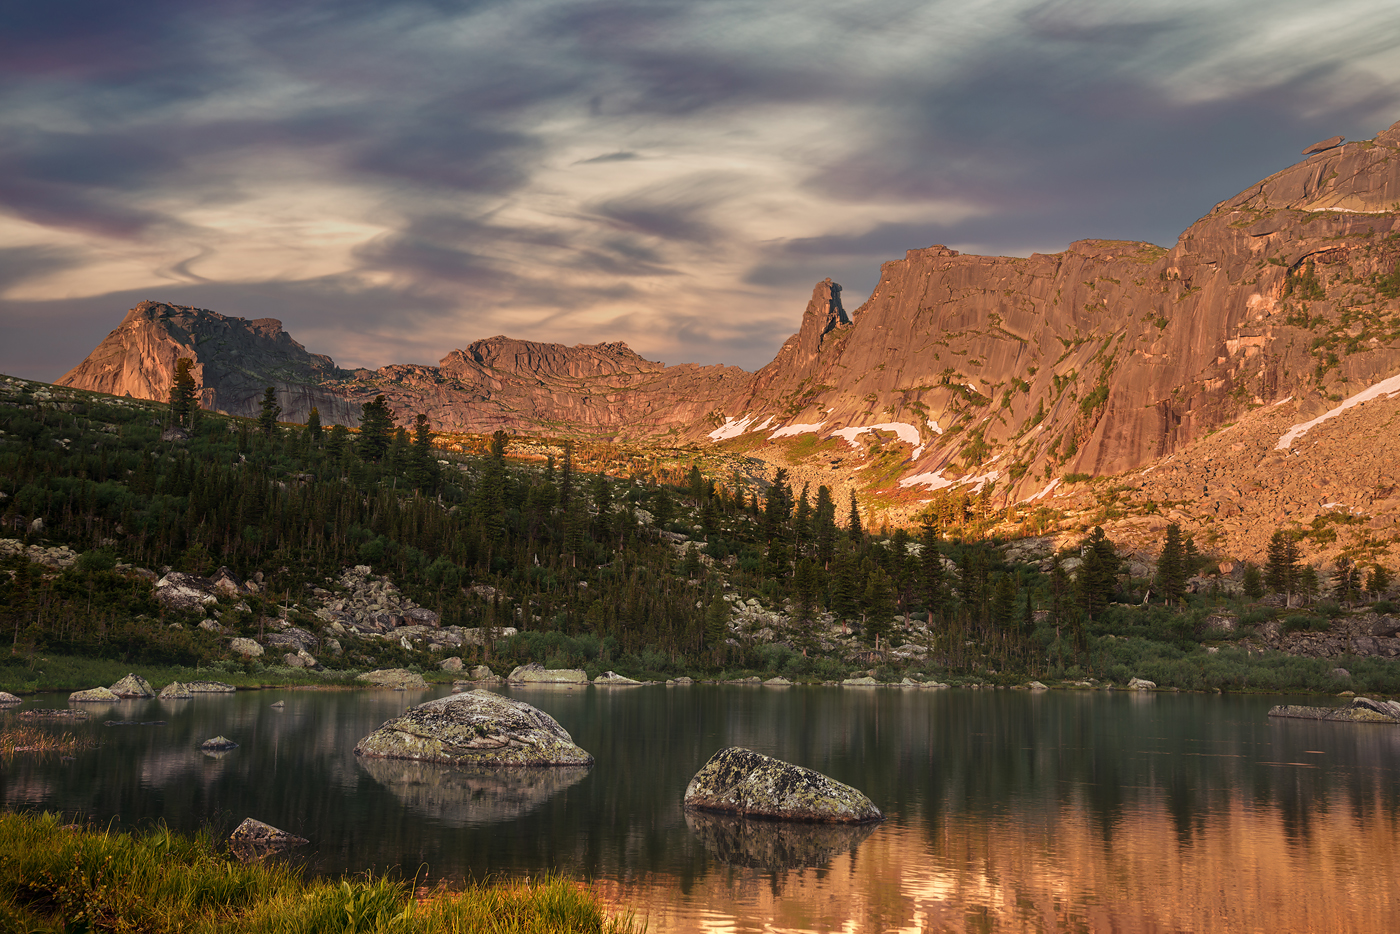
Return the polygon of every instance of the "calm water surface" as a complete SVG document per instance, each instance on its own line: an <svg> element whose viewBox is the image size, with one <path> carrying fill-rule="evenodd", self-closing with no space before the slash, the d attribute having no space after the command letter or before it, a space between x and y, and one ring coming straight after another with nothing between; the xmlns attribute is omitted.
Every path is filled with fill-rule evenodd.
<svg viewBox="0 0 1400 934"><path fill-rule="evenodd" d="M592 769L489 774L355 758L354 742L409 706L445 692L269 690L175 701L130 701L91 708L87 730L102 744L69 760L17 761L0 767L0 800L10 809L49 807L134 827L159 819L184 832L211 824L223 832L250 815L313 840L298 858L327 873L392 868L433 879L498 877L552 870L594 880L609 899L636 909L654 931L1400 931L1400 727L1269 720L1265 712L1281 698L877 689L655 686L629 689L508 689L556 717L598 761ZM738 744L822 771L865 791L889 816L884 824L856 831L687 818L679 803L690 777L717 748ZM197 743L220 732L242 745L219 759L201 754ZM166 720L165 726L105 726L108 720ZM25 706L66 706L65 696L31 699Z"/></svg>

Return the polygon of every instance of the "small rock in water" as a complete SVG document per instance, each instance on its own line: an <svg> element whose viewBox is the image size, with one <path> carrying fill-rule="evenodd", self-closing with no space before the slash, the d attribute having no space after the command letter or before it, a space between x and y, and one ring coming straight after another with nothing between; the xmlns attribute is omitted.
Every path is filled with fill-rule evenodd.
<svg viewBox="0 0 1400 934"><path fill-rule="evenodd" d="M111 692L121 698L149 698L155 696L155 692L147 680L142 677L133 673L129 674L110 687Z"/></svg>
<svg viewBox="0 0 1400 934"><path fill-rule="evenodd" d="M609 685L614 686L636 686L642 684L639 681L619 675L611 670L597 676L592 682L596 685L605 686Z"/></svg>
<svg viewBox="0 0 1400 934"><path fill-rule="evenodd" d="M273 853L308 844L309 840L248 817L234 830L229 839L230 849L242 860L256 859Z"/></svg>
<svg viewBox="0 0 1400 934"><path fill-rule="evenodd" d="M280 700L270 705L273 709L282 709L286 707L285 701Z"/></svg>
<svg viewBox="0 0 1400 934"><path fill-rule="evenodd" d="M731 747L717 752L695 775L685 792L684 807L702 810L772 819L823 822L858 823L883 820L883 813L863 793L818 772L740 747Z"/></svg>
<svg viewBox="0 0 1400 934"><path fill-rule="evenodd" d="M224 736L220 735L203 742L200 747L203 751L225 751L237 748L238 744Z"/></svg>
<svg viewBox="0 0 1400 934"><path fill-rule="evenodd" d="M22 703L21 698L12 694L6 692L0 691L0 706L7 706L16 705Z"/></svg>
<svg viewBox="0 0 1400 934"><path fill-rule="evenodd" d="M98 687L90 689L74 692L68 698L70 703L84 703L115 702L121 699L106 687Z"/></svg>
<svg viewBox="0 0 1400 934"><path fill-rule="evenodd" d="M187 686L177 681L168 684L159 692L159 699L190 699L193 695Z"/></svg>

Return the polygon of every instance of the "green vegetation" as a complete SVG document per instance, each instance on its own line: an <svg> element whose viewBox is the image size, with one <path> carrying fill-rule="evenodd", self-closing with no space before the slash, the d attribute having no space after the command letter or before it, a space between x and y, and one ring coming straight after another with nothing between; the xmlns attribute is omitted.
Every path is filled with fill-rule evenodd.
<svg viewBox="0 0 1400 934"><path fill-rule="evenodd" d="M503 934L613 932L624 934L637 928L630 917L611 916L589 889L555 877L509 883L470 885L459 891L438 889L416 898L411 882L383 876L308 880L295 868L275 862L240 863L221 851L207 832L190 839L160 825L140 833L120 833L65 825L57 814L0 814L0 930L34 932L108 931L193 934L197 932L307 932Z"/></svg>

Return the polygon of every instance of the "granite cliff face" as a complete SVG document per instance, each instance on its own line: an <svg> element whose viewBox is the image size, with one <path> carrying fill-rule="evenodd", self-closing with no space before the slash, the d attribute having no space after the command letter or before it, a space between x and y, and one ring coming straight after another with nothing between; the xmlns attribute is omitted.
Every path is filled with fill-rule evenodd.
<svg viewBox="0 0 1400 934"><path fill-rule="evenodd" d="M1178 451L1254 408L1285 400L1313 415L1400 369L1400 130L1400 123L1371 140L1327 147L1211 209L1169 249L1139 242L1082 240L1062 253L1024 258L962 255L938 245L886 264L870 299L849 317L831 280L818 283L795 334L758 373L722 366L662 366L617 343L570 347L495 337L449 353L437 366L392 366L349 373L296 344L273 319L246 321L188 308L144 302L61 384L149 398L165 397L178 356L193 356L207 407L251 416L266 385L276 385L288 420L302 420L314 404L327 422L355 423L361 403L382 392L401 418L423 410L441 430L536 432L740 444L752 453L778 461L803 434L816 434L846 470L894 461L897 481L918 491L996 485L1000 495L1023 500L1069 473L1116 474Z"/></svg>

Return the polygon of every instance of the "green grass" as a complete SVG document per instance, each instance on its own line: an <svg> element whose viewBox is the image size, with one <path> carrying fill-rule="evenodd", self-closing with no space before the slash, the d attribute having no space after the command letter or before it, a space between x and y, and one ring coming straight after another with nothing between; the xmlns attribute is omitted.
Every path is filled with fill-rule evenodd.
<svg viewBox="0 0 1400 934"><path fill-rule="evenodd" d="M0 930L34 932L125 931L158 934L165 932L345 932L349 934L452 932L474 934L530 934L534 932L630 932L638 928L630 916L612 917L589 889L556 877L499 884L475 884L454 892L442 888L417 898L410 883L381 876L307 880L296 868L278 863L239 863L222 853L207 833L185 838L162 826L132 834L73 828L55 814L0 814Z"/></svg>
<svg viewBox="0 0 1400 934"><path fill-rule="evenodd" d="M89 658L51 653L41 653L25 657L0 657L0 690L18 694L42 691L71 691L111 685L129 673L141 674L157 690L174 681L187 682L197 680L219 681L239 687L301 686L354 683L355 671L318 673L297 669L226 662L198 668L168 665L154 665L101 658Z"/></svg>

